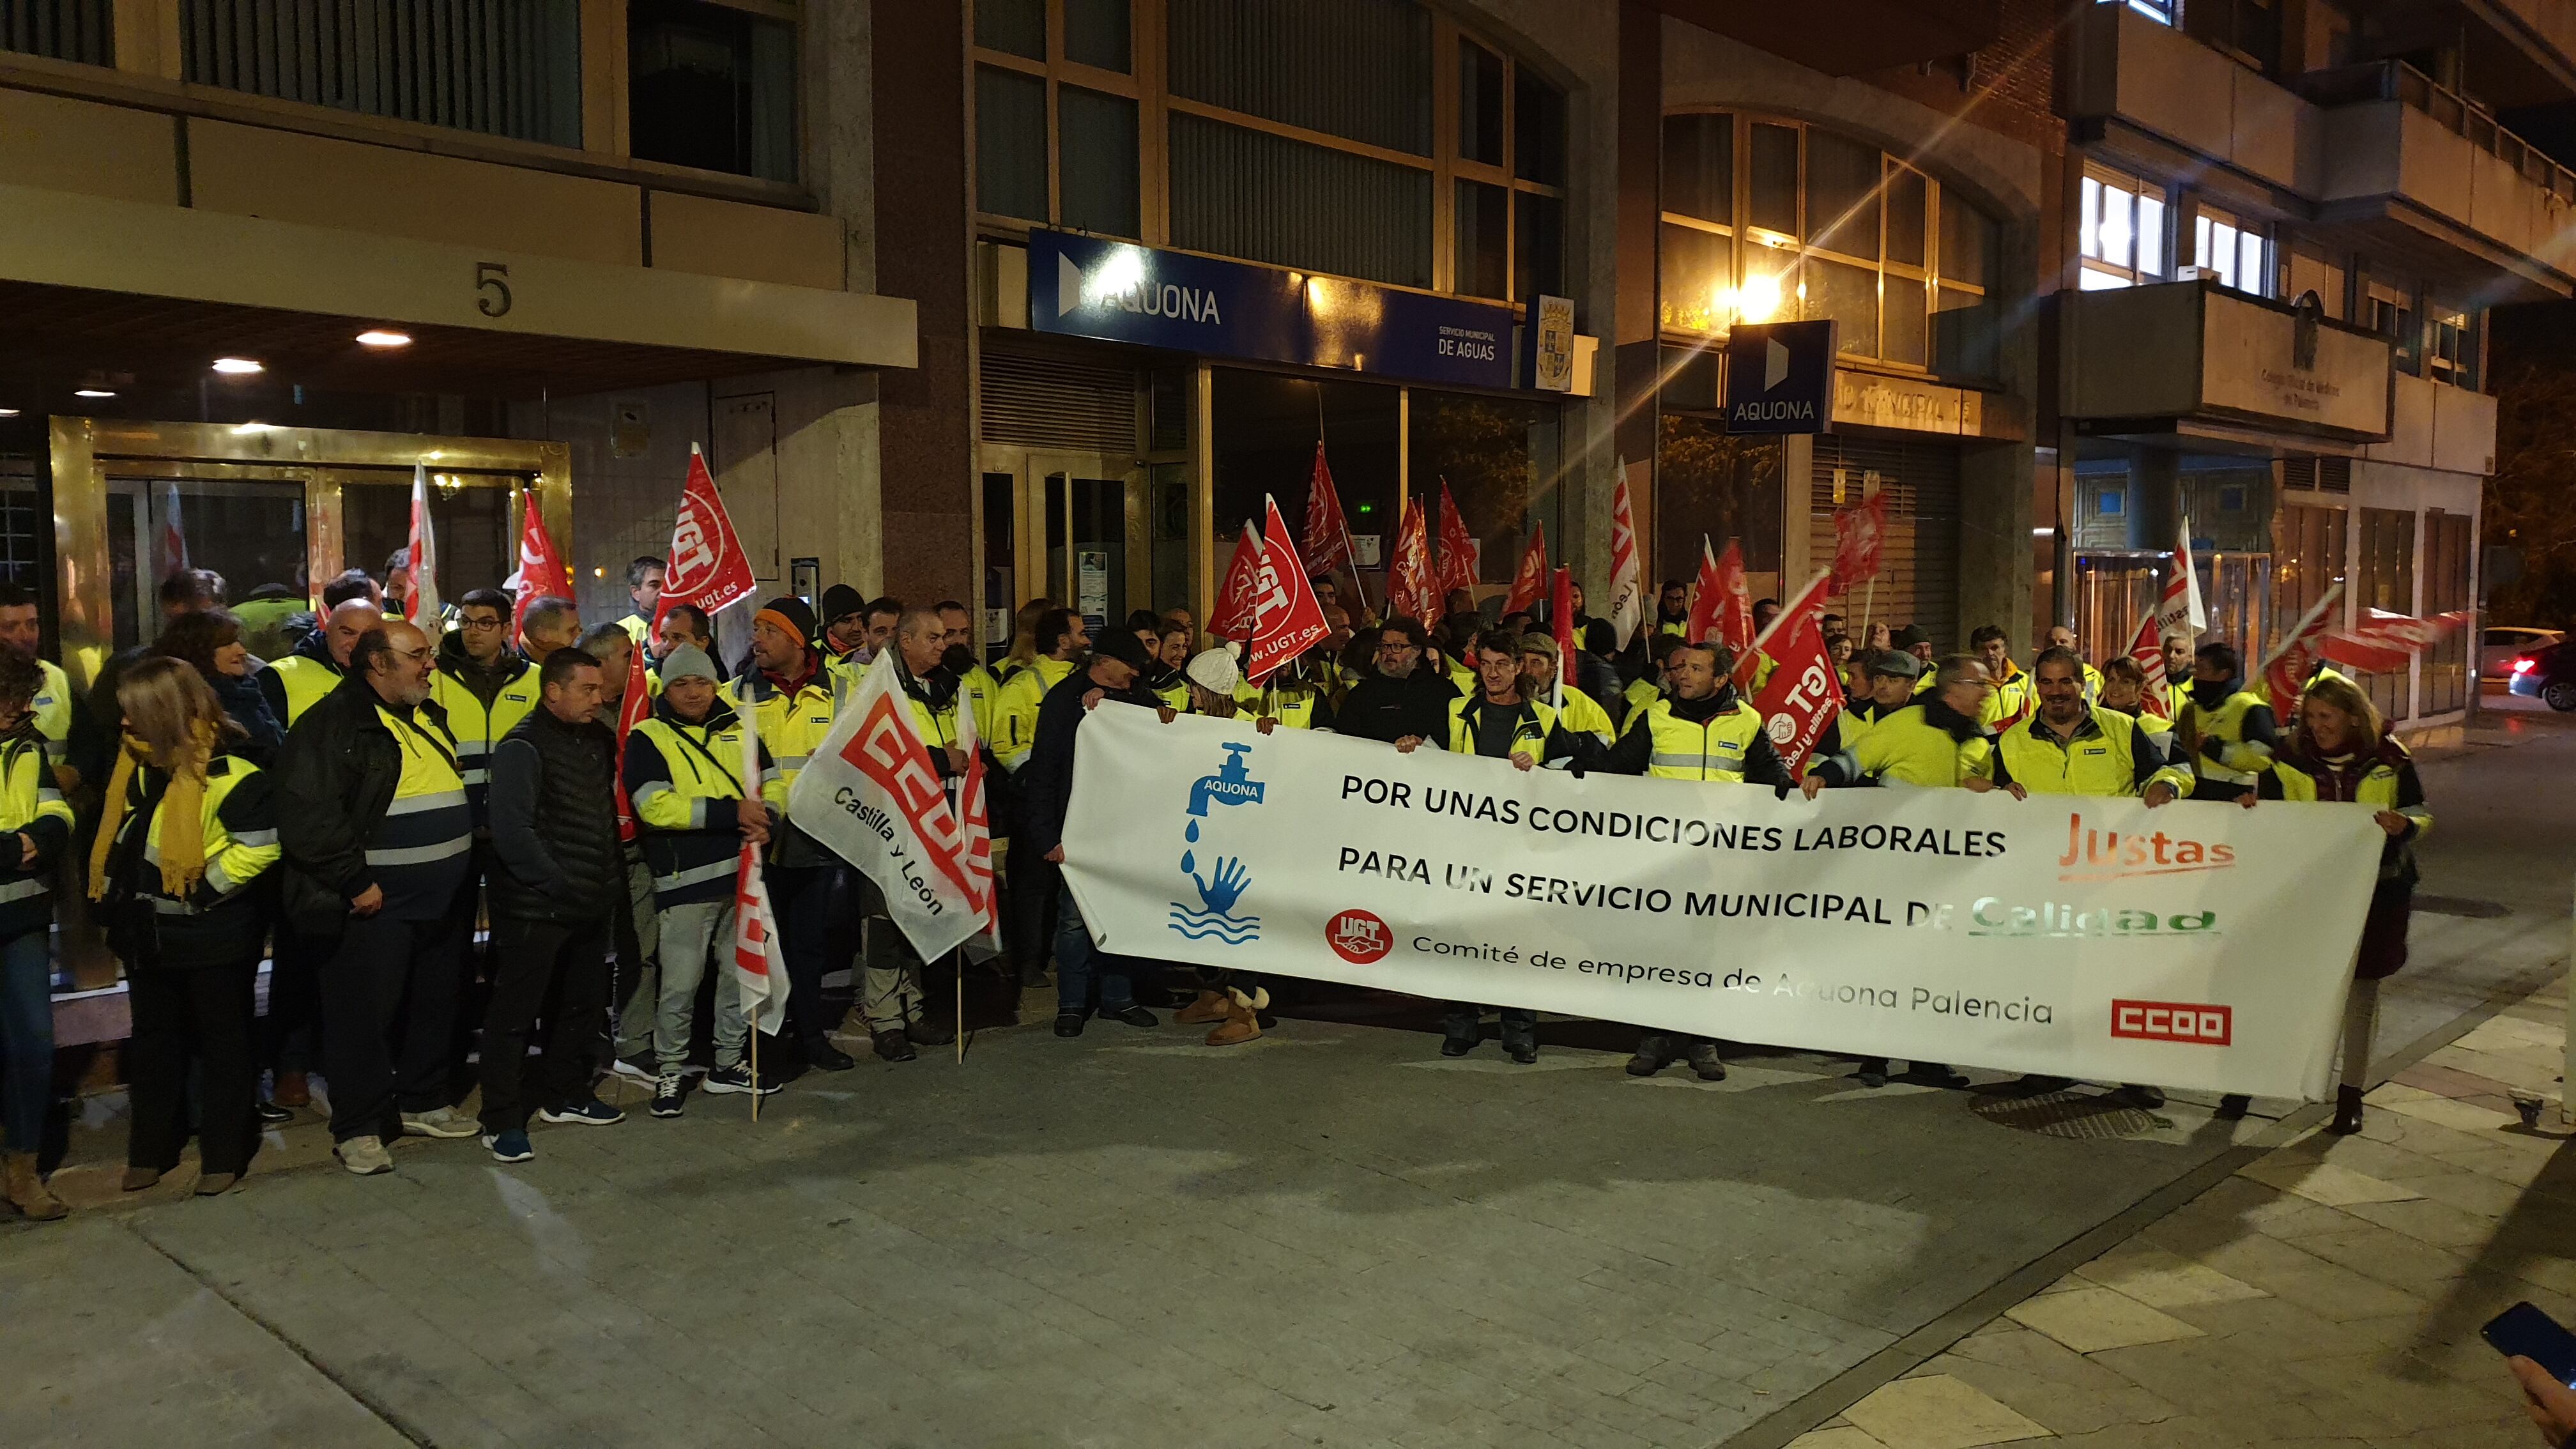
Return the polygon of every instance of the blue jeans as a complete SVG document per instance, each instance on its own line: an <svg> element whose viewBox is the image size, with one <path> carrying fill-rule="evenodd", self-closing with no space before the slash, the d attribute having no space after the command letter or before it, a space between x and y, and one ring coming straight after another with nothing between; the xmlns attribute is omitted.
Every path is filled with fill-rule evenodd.
<svg viewBox="0 0 2576 1449"><path fill-rule="evenodd" d="M39 1152L50 1095L53 1061L53 1025L48 927L40 926L0 941L0 1133L9 1152Z"/></svg>
<svg viewBox="0 0 2576 1449"><path fill-rule="evenodd" d="M1070 888L1060 885L1059 919L1054 952L1059 981L1059 1013L1079 1013L1087 1011L1095 977L1098 985L1100 1013L1108 1016L1134 1008L1130 960L1124 956L1096 949Z"/></svg>

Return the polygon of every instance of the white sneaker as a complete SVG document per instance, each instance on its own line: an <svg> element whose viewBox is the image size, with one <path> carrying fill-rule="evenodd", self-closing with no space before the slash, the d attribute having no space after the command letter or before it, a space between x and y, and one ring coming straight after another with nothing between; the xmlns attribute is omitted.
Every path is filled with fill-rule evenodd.
<svg viewBox="0 0 2576 1449"><path fill-rule="evenodd" d="M405 1134L447 1139L460 1139L478 1136L482 1130L476 1119L457 1112L453 1107L443 1106L427 1113L401 1113L401 1123Z"/></svg>
<svg viewBox="0 0 2576 1449"><path fill-rule="evenodd" d="M361 1135L336 1144L334 1151L344 1169L354 1175L373 1175L392 1172L394 1164L381 1139L373 1135Z"/></svg>

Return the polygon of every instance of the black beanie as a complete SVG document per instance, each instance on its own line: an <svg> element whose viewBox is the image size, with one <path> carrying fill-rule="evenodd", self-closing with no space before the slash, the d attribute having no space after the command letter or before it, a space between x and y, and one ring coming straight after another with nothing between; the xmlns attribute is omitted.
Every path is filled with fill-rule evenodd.
<svg viewBox="0 0 2576 1449"><path fill-rule="evenodd" d="M826 625L847 615L860 613L865 606L865 599L859 592L845 584L835 584L824 590L820 602L819 617Z"/></svg>
<svg viewBox="0 0 2576 1449"><path fill-rule="evenodd" d="M1120 628L1111 628L1094 640L1093 648L1094 652L1122 662L1139 671L1145 670L1154 661L1136 632Z"/></svg>

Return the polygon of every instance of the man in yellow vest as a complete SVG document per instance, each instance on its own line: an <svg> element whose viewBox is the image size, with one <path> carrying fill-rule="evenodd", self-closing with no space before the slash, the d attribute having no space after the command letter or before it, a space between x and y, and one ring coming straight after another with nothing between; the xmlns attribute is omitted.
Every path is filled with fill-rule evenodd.
<svg viewBox="0 0 2576 1449"><path fill-rule="evenodd" d="M958 680L960 694L972 710L978 739L990 749L997 738L1000 685L990 670L976 657L970 609L958 600L943 600L933 606L942 624L943 663Z"/></svg>
<svg viewBox="0 0 2576 1449"><path fill-rule="evenodd" d="M1590 735L1605 749L1619 737L1619 726L1604 707L1579 688L1560 684L1560 657L1557 642L1549 635L1531 633L1520 635L1519 654L1523 693L1529 698L1550 700L1558 708L1561 721L1567 729Z"/></svg>
<svg viewBox="0 0 2576 1449"><path fill-rule="evenodd" d="M667 574L666 561L660 557L642 556L631 561L625 574L634 612L616 621L634 642L643 643L651 637L660 598Z"/></svg>
<svg viewBox="0 0 2576 1449"><path fill-rule="evenodd" d="M2102 672L2089 662L2083 662L2076 632L2070 625L2058 624L2048 630L2048 647L2065 650L2076 655L2081 663L2085 701L2088 705L2099 703L2103 682Z"/></svg>
<svg viewBox="0 0 2576 1449"><path fill-rule="evenodd" d="M48 764L55 768L57 784L68 789L73 782L61 780L68 757L77 697L66 672L56 663L40 658L41 634L38 606L34 595L19 584L0 582L0 646L36 663L43 682L28 706Z"/></svg>
<svg viewBox="0 0 2576 1449"><path fill-rule="evenodd" d="M1034 742L1036 715L1048 691L1074 671L1076 660L1089 651L1090 641L1083 618L1069 609L1054 608L1041 615L1035 626L1036 661L1002 678L998 716L1002 729L991 741L997 757L1006 769L1016 771L1025 765Z"/></svg>
<svg viewBox="0 0 2576 1449"><path fill-rule="evenodd" d="M72 837L73 813L58 787L33 721L33 702L47 680L37 660L11 642L0 650L0 851L0 969L0 997L10 1004L0 1018L0 1195L31 1220L60 1220L68 1210L38 1177L38 1154L51 1104L55 1046L53 1009L48 998L53 884ZM22 608L31 621L35 607L0 594L0 614Z"/></svg>
<svg viewBox="0 0 2576 1449"><path fill-rule="evenodd" d="M453 1138L477 1135L475 1121L456 1112L447 1056L471 917L455 908L472 850L473 818L443 710L430 698L434 648L431 639L405 620L392 620L366 632L353 652L350 673L291 728L274 770L284 862L281 903L287 927L331 945L322 978L325 1059L337 1156L350 1173L368 1176L393 1169L385 1141L403 1133Z"/></svg>
<svg viewBox="0 0 2576 1449"><path fill-rule="evenodd" d="M1987 624L1973 630L1970 637L1971 650L1977 654L1994 686L1985 700L1980 722L1999 732L2010 729L2028 717L2036 705L2029 677L2011 658L2006 632L1998 625Z"/></svg>
<svg viewBox="0 0 2576 1449"><path fill-rule="evenodd" d="M775 835L769 876L791 988L788 1012L807 1067L834 1072L853 1069L857 1062L829 1039L838 1022L822 1007L822 976L855 963L860 923L857 872L796 826L792 816ZM726 700L738 713L749 712L776 766L782 787L789 787L834 724L832 685L817 645L820 631L811 608L798 596L784 594L765 603L753 616L751 667L725 687Z"/></svg>
<svg viewBox="0 0 2576 1449"><path fill-rule="evenodd" d="M2279 739L2271 706L2242 685L2242 660L2232 645L2214 641L2198 646L2187 693L2176 715L2174 739L2199 776L2191 799L2236 801L2257 791L2261 775L2268 770Z"/></svg>
<svg viewBox="0 0 2576 1449"><path fill-rule="evenodd" d="M1784 794L1796 785L1765 731L1760 713L1732 686L1733 651L1712 641L1677 645L1666 657L1667 691L1635 716L1601 765L1606 772L1671 780L1764 785ZM1650 1078L1676 1057L1687 1061L1700 1080L1721 1081L1727 1074L1717 1042L1710 1037L1643 1027L1626 1072Z"/></svg>
<svg viewBox="0 0 2576 1449"><path fill-rule="evenodd" d="M283 658L272 661L255 679L279 723L290 730L305 712L337 688L350 667L350 661L360 639L383 623L383 615L373 603L353 598L333 607L323 628L308 636Z"/></svg>
<svg viewBox="0 0 2576 1449"><path fill-rule="evenodd" d="M1990 777L1994 735L1978 721L1993 686L1980 659L1963 655L1947 659L1915 701L1892 711L1872 725L1854 746L1812 765L1800 786L1810 800L1824 788L1866 785L1966 789L1978 793L1996 788ZM1966 1087L1969 1079L1942 1063L1916 1060L1913 1073L1919 1081L1952 1088ZM1857 1075L1866 1087L1881 1087L1889 1080L1887 1059L1862 1059Z"/></svg>
<svg viewBox="0 0 2576 1449"><path fill-rule="evenodd" d="M1846 702L1816 749L1817 758L1828 758L1853 750L1876 724L1914 702L1922 665L1913 655L1890 649L1863 661L1862 673L1868 692Z"/></svg>
<svg viewBox="0 0 2576 1449"><path fill-rule="evenodd" d="M868 934L859 1003L878 1060L888 1062L914 1061L916 1045L944 1045L955 1041L955 1022L943 1024L933 1018L954 1013L935 1010L924 990L925 963L893 923L875 881L865 880L860 887L864 914L874 919ZM957 714L960 702L956 678L944 668L943 625L935 610L910 608L898 612L891 637L897 681L919 736L953 803L957 782L969 761L959 741Z"/></svg>
<svg viewBox="0 0 2576 1449"><path fill-rule="evenodd" d="M488 759L493 744L538 706L538 666L509 647L510 598L496 588L470 590L459 602L460 627L442 637L432 678L432 698L442 706L458 745L459 763L478 822L485 820Z"/></svg>

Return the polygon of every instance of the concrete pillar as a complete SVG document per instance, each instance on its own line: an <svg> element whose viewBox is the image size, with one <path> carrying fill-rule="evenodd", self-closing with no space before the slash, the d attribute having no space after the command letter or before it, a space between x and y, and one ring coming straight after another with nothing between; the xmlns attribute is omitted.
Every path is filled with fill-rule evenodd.
<svg viewBox="0 0 2576 1449"><path fill-rule="evenodd" d="M2179 453L2147 447L2132 447L2129 451L2129 479L2126 502L2127 546L2133 550L2164 551L2172 549L2179 533L2180 507Z"/></svg>
<svg viewBox="0 0 2576 1449"><path fill-rule="evenodd" d="M1615 459L1625 458L1643 571L1657 529L1655 473L1660 427L1657 393L1660 322L1657 251L1659 233L1664 13L1645 0L1621 0L1618 11L1618 81L1615 108L1615 189L1610 210L1614 219L1615 297L1611 331L1616 409L1611 458L1596 458L1588 472L1599 481L1598 506L1589 511L1601 524L1585 531L1576 565L1596 612L1606 612L1609 598L1610 540L1608 522Z"/></svg>
<svg viewBox="0 0 2576 1449"><path fill-rule="evenodd" d="M1961 457L1961 533L1959 543L1959 614L1957 636L1963 643L1974 628L1993 623L2006 631L2008 646L2018 655L2026 655L2031 641L2025 637L2032 618L2034 452L2026 443L1998 443L1963 447Z"/></svg>

